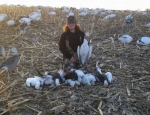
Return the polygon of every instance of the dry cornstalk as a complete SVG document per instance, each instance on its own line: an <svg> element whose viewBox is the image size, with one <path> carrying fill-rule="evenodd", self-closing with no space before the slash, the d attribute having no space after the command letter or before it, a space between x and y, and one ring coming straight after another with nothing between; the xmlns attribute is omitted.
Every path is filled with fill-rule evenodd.
<svg viewBox="0 0 150 115"><path fill-rule="evenodd" d="M1 91L0 90L0 94L1 94L8 89L15 84L18 80L15 81L8 86L4 89Z"/></svg>
<svg viewBox="0 0 150 115"><path fill-rule="evenodd" d="M127 85L126 87L127 91L127 95L130 96L131 96L130 90L129 89Z"/></svg>
<svg viewBox="0 0 150 115"><path fill-rule="evenodd" d="M98 108L98 110L100 114L101 115L103 115L103 113L101 109L102 105L102 101L100 101Z"/></svg>
<svg viewBox="0 0 150 115"><path fill-rule="evenodd" d="M8 107L10 110L15 107L24 103L30 100L31 99L26 99L22 101L15 104L9 103L8 102Z"/></svg>
<svg viewBox="0 0 150 115"><path fill-rule="evenodd" d="M41 115L42 113L42 111L37 110L29 106L26 105L24 106L38 113L38 115Z"/></svg>

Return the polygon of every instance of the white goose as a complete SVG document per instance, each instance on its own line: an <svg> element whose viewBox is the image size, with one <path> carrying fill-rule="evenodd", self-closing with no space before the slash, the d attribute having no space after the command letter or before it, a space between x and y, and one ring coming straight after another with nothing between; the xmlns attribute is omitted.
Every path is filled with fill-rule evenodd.
<svg viewBox="0 0 150 115"><path fill-rule="evenodd" d="M82 45L80 46L78 46L77 51L79 62L83 65L85 65L85 62L90 58L92 51L92 46L89 46L88 43L87 39L84 38L84 41ZM89 36L89 33L86 33L86 36Z"/></svg>

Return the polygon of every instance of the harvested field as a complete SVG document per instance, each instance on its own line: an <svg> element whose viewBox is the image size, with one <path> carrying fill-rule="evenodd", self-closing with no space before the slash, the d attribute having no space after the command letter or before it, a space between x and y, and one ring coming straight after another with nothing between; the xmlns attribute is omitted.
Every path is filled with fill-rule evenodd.
<svg viewBox="0 0 150 115"><path fill-rule="evenodd" d="M150 115L150 45L145 46L137 45L136 41L143 36L150 36L150 29L143 26L150 22L150 12L146 15L142 15L136 11L132 13L134 17L132 24L127 24L124 22L125 16L130 15L129 11L124 12L118 11L113 12L118 15L117 17L104 21L103 19L107 14L100 16L99 14L95 15L78 16L78 9L72 9L83 31L88 31L91 33L90 38L91 44L93 47L92 55L88 63L88 67L90 67L93 72L97 60L100 64L103 73L110 71L113 75L113 83L107 88L103 87L101 83L94 86L76 86L73 88L66 84L62 84L58 87L50 88L48 86L44 86L42 90L36 90L30 87L27 87L25 83L26 79L38 74L35 70L36 67L40 72L51 71L56 72L61 68L62 60L62 55L58 48L58 41L62 32L62 28L66 22L66 13L62 13L60 8L41 8L42 19L39 21L32 21L28 31L23 34L20 34L20 27L24 27L27 25L22 25L17 21L23 16L27 16L33 11L37 10L37 7L24 7L16 6L12 7L4 6L0 6L0 14L5 12L8 16L5 21L0 22L0 45L4 46L7 54L10 48L15 46L18 50L19 55L22 55L20 62L15 69L0 74L0 115L51 115L55 114L64 115ZM133 37L133 41L125 46L118 41L119 37L124 34L128 34ZM13 26L9 26L5 23L12 18L15 20L16 24ZM32 35L34 32L39 37L39 41L32 41ZM57 15L53 16L47 14L51 11L55 11ZM111 36L114 40L115 47L111 47ZM1 55L0 62L5 60Z"/></svg>

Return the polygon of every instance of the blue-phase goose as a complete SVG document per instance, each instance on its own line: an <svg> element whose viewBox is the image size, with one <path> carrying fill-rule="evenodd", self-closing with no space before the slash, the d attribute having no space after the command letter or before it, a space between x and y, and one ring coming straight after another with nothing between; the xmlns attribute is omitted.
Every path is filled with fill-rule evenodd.
<svg viewBox="0 0 150 115"><path fill-rule="evenodd" d="M2 63L0 64L0 68L2 68L7 71L7 70L12 69L16 67L19 61L19 58L17 49L14 47L13 47L10 52L13 53L13 56L7 59ZM1 73L2 73L2 72L1 71Z"/></svg>

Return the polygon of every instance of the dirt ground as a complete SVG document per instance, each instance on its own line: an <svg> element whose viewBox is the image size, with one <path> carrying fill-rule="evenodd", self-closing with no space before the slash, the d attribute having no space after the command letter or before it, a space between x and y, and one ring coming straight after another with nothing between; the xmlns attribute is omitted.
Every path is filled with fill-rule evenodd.
<svg viewBox="0 0 150 115"><path fill-rule="evenodd" d="M108 88L103 87L102 84L97 83L95 86L84 86L84 85L72 87L63 83L60 86L52 88L45 86L40 90L36 90L31 87L27 87L25 83L26 79L39 74L35 71L36 67L42 74L46 71L56 72L61 68L62 60L62 55L58 49L58 40L62 32L62 27L66 22L66 14L61 12L60 8L42 8L41 12L42 14L42 20L32 22L29 30L22 35L20 33L20 27L23 27L27 25L20 25L18 21L21 16L26 16L37 9L36 7L27 8L16 6L18 7L12 7L0 6L0 14L5 12L8 16L6 20L0 23L0 45L4 46L7 54L9 49L14 46L18 49L19 55L22 55L20 62L15 69L11 70L0 75L0 115L51 115L55 114L64 115L150 115L150 46L145 46L137 45L136 41L143 36L150 36L150 29L143 26L150 22L150 11L146 16L136 12L133 13L134 18L132 24L127 24L124 22L125 16L130 15L129 11L126 12L116 11L117 17L106 21L102 18L107 15L101 16L98 14L95 16L91 15L83 16L84 17L78 16L78 10L73 10L83 31L87 31L91 32L89 43L93 46L92 56L88 62L88 67L93 71L95 67L96 61L99 61L103 73L110 71L113 76L113 81ZM133 41L125 46L118 41L118 38L124 34L128 34L133 37ZM14 26L8 26L5 22L12 18L17 22ZM36 33L39 38L37 42L32 41L32 33ZM54 11L58 14L55 16L50 16L47 12ZM111 47L111 36L114 40L115 47ZM1 55L0 62L5 60Z"/></svg>

